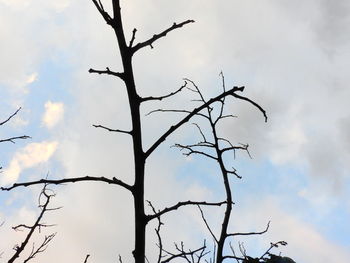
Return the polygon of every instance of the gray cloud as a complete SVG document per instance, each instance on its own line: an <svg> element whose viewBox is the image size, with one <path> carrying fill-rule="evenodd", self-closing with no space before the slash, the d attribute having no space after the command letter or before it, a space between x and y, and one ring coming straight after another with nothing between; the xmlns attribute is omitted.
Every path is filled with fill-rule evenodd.
<svg viewBox="0 0 350 263"><path fill-rule="evenodd" d="M215 94L220 90L219 70L224 70L228 86L247 85L246 95L256 100L268 110L269 122L265 125L261 114L245 103L235 101L229 107L239 118L225 125L223 132L235 142L250 143L255 159L269 160L277 166L292 165L305 168L314 181L327 179L333 182L333 186L346 179L349 163L349 127L348 90L349 77L347 73L349 57L346 34L341 36L343 24L349 17L339 1L329 9L329 2L308 1L302 5L288 1L266 1L262 2L238 1L219 3L203 3L199 1L153 2L146 5L139 0L127 4L123 10L129 38L133 27L138 27L137 42L145 39L176 21L193 17L197 23L177 32L156 44L154 49L146 49L135 58L135 71L137 75L137 84L144 95L167 93L182 84L181 77L190 77L200 85L208 96ZM42 32L31 26L26 30L39 32L38 39L46 39L48 44L35 42L28 34L18 34L5 44L11 49L11 42L17 43L12 50L15 63L8 70L18 67L24 74L36 68L39 62L55 47L74 55L71 62L74 78L68 88L76 100L65 108L66 121L51 134L59 141L57 157L62 165L63 177L90 175L117 176L127 181L132 182L132 162L129 139L123 135L107 134L103 131L92 128L91 124L101 124L117 128L129 128L128 106L122 83L107 77L90 75L86 72L90 67L101 68L108 66L116 70L121 68L113 33L99 16L91 3L76 1L65 9L64 23L60 24L49 24ZM127 205L130 201L123 191L117 192L110 188L88 185L71 186L58 190L58 202L66 207L48 220L58 223L60 236L52 247L38 262L46 262L60 251L70 251L64 255L67 262L83 260L85 253L94 253L95 262L106 262L117 257L117 252L128 258L132 241L132 236L129 216L131 212ZM191 182L187 185L177 180L175 171L182 159L165 152L167 146L177 139L181 140L187 136L178 132L154 157L147 168L154 182L160 180L162 187L155 183L147 182L149 198L161 200L156 204L160 207L173 203L180 196L184 198L203 198L203 193L215 195L203 185ZM160 116L149 117L150 124L143 124L148 131L144 138L147 145L176 118L168 115ZM195 235L187 228L196 220L191 212L183 212L190 216L183 221L184 231L170 231L169 235L189 241ZM284 214L285 218L292 220L293 229L300 229L308 235L309 227ZM38 10L33 9L28 24L36 24L35 13L44 13L37 5ZM174 106L181 101L190 101L189 95L185 93L176 98ZM26 43L33 48L32 56L25 56L26 46L20 43ZM22 28L9 15L8 20L16 28ZM317 235L316 240L324 246L329 244ZM275 206L273 211L277 218L281 213ZM292 235L291 231L282 227L285 235ZM193 231L201 234L205 231L199 227ZM158 105L144 107L145 112ZM304 244L295 244L294 252ZM21 74L12 72L12 79ZM250 211L245 211L245 216L249 217ZM127 236L125 240L114 237ZM329 49L333 52L330 58Z"/></svg>

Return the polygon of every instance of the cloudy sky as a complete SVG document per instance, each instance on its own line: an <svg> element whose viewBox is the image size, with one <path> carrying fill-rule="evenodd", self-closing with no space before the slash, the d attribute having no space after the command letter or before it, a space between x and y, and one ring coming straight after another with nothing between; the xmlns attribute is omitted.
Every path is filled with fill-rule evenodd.
<svg viewBox="0 0 350 263"><path fill-rule="evenodd" d="M259 255L274 241L285 240L289 245L280 251L300 263L344 262L350 255L350 110L349 106L350 58L350 3L346 0L325 0L289 1L284 0L244 1L187 1L121 1L126 36L131 37L132 28L138 28L136 41L142 41L170 26L174 22L192 19L196 21L154 44L154 49L146 48L136 55L134 61L137 86L141 95L161 95L175 90L183 84L183 78L190 78L198 84L208 98L221 91L219 72L224 71L227 86L246 85L245 95L255 100L266 109L269 119L267 123L256 109L246 103L230 99L226 108L239 118L226 122L219 132L235 143L249 143L252 159L241 152L232 163L244 179L232 179L235 202L232 231L260 231L271 221L271 228L266 235L242 240L248 253ZM30 135L32 139L11 144L1 144L1 186L44 177L59 178L90 175L111 177L115 176L132 183L132 155L128 135L112 134L93 128L91 124L99 124L127 130L131 125L124 87L118 79L88 74L88 68L102 69L107 66L118 71L121 65L114 34L103 21L90 1L74 0L0 0L0 89L2 97L0 119L4 120L20 106L20 113L0 130L1 139L14 135ZM86 254L91 254L91 262L114 262L120 253L127 263L133 246L131 199L123 189L106 185L84 183L53 188L57 194L52 206L64 206L61 210L50 213L44 220L57 226L47 231L58 233L51 245L35 262L83 262ZM220 200L223 190L214 164L199 158L186 158L170 146L177 142L192 142L199 138L194 127L188 125L169 138L147 163L146 195L159 209L182 200ZM0 252L4 261L13 252L12 247L24 236L11 230L12 225L32 222L38 212L36 205L40 186L0 193L0 220L6 222L0 229ZM197 210L183 209L176 215L165 217L165 241L170 247L173 241L183 241L193 247L198 246L208 234ZM143 119L145 148L181 116L173 114L155 114ZM191 93L183 92L169 102L147 105L142 109L143 113L156 108L193 107ZM148 253L150 259L155 255L154 234L150 226ZM219 222L221 214L207 210L208 219L214 225ZM105 0L106 10L111 4Z"/></svg>

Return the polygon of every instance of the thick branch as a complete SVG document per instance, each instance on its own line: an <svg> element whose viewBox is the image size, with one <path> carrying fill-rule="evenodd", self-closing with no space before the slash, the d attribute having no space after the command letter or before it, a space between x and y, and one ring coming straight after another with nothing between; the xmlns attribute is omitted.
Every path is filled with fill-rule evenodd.
<svg viewBox="0 0 350 263"><path fill-rule="evenodd" d="M147 46L149 46L152 48L153 48L152 44L159 39L166 36L168 33L185 25L190 23L194 23L194 20L187 20L179 24L175 23L170 27L162 32L158 34L153 35L153 37L143 42L141 42L132 47L132 53L134 53L138 51L138 50Z"/></svg>
<svg viewBox="0 0 350 263"><path fill-rule="evenodd" d="M107 70L97 70L90 68L88 72L91 73L103 74L112 75L117 77L123 80L124 80L124 73L111 71L107 66L106 69Z"/></svg>
<svg viewBox="0 0 350 263"><path fill-rule="evenodd" d="M164 209L156 213L151 215L147 215L147 221L149 221L171 211L177 210L179 208L183 206L192 205L196 205L215 206L220 206L227 203L226 201L210 203L211 202L201 201L203 202L187 201L183 201L185 202L180 202L168 208L164 208Z"/></svg>
<svg viewBox="0 0 350 263"><path fill-rule="evenodd" d="M27 187L32 185L43 184L54 184L59 185L67 183L72 183L84 181L92 181L105 182L105 183L118 185L130 191L133 190L131 186L118 179L114 177L111 179L104 177L100 177L84 176L86 177L81 177L69 178L54 180L47 179L43 179L36 181L27 182L21 183L16 183L14 184L10 187L1 187L0 189L3 191L9 191L15 188L23 186L23 187Z"/></svg>
<svg viewBox="0 0 350 263"><path fill-rule="evenodd" d="M166 138L170 135L180 127L187 122L194 116L196 115L202 110L206 108L213 103L220 100L224 97L228 96L229 95L234 95L236 91L243 91L245 87L233 87L233 88L209 100L205 103L191 111L188 115L176 124L172 126L146 151L146 157L148 157L162 142L166 140Z"/></svg>

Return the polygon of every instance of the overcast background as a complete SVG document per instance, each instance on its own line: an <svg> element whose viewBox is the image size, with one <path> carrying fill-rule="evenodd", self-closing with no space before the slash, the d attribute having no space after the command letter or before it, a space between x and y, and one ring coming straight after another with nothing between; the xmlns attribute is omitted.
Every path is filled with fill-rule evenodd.
<svg viewBox="0 0 350 263"><path fill-rule="evenodd" d="M154 49L144 48L134 58L136 82L141 95L162 95L177 89L186 77L196 82L208 98L221 91L219 71L224 71L227 87L246 85L245 95L256 101L266 109L269 119L266 124L261 113L246 103L230 99L227 108L239 118L224 123L221 133L235 143L249 143L252 159L240 152L233 164L243 178L232 180L236 204L233 216L232 231L260 231L271 219L271 228L266 235L243 240L248 253L260 256L272 241L286 240L289 246L274 252L289 256L299 263L345 262L350 256L350 178L350 92L348 85L350 78L350 2L345 0L325 0L289 1L284 0L244 1L163 1L159 0L147 1L121 1L126 35L129 39L133 28L137 27L136 41L143 41L174 23L193 18L196 22L176 31L154 44ZM133 182L132 155L128 135L112 134L92 128L93 123L124 129L130 128L127 98L122 84L118 79L88 74L88 68L102 69L107 66L118 71L121 65L114 34L99 15L90 1L73 0L0 0L0 90L1 94L0 119L4 120L18 108L23 107L18 116L0 130L0 137L27 134L33 139L12 144L1 144L1 164L4 168L0 181L2 185L45 177L58 178L90 175L116 177ZM133 245L132 210L130 197L124 190L101 184L82 183L54 188L57 194L52 205L64 207L47 216L44 221L58 225L48 232L59 232L45 253L36 258L34 262L83 262L86 254L91 254L91 262L115 262L119 254L129 263ZM170 146L176 142L194 142L198 137L195 128L189 125L180 130L160 147L147 164L146 198L151 200L158 209L182 200L220 200L223 190L214 164L199 158L186 158ZM11 230L12 225L33 222L38 212L36 205L40 186L28 189L18 188L9 193L0 192L0 219L6 223L0 228L0 251L4 252L1 259L5 262L13 252L12 248L24 235ZM211 247L212 243L196 209L184 209L165 218L164 238L170 250L173 241L183 241L190 247L200 247L203 237ZM143 119L145 148L181 116L170 114L155 114ZM185 92L175 97L173 102L147 105L142 109L144 113L159 107L191 107L191 93ZM156 254L153 226L149 227L148 254L151 261ZM220 222L221 215L207 210L208 219L213 224ZM104 1L106 9L110 10L110 1Z"/></svg>

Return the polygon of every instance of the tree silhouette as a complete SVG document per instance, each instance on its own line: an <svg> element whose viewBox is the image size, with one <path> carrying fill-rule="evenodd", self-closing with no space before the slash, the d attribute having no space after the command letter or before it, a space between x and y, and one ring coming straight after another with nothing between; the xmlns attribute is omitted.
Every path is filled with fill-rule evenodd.
<svg viewBox="0 0 350 263"><path fill-rule="evenodd" d="M49 208L50 201L55 195L53 191L47 188L47 184L45 184L39 195L39 202L38 206L41 211L35 221L34 224L30 225L22 224L12 227L13 230L17 231L21 231L26 230L28 231L22 243L14 246L15 253L12 256L8 261L8 263L12 263L16 261L20 257L22 253L29 244L36 230L40 232L42 228L45 228L53 226L42 222L43 217L46 212L56 210L59 208ZM44 252L50 243L53 239L57 233L53 233L48 235L45 235L43 241L37 246L33 243L29 254L23 261L24 263L28 262L33 259L39 254Z"/></svg>
<svg viewBox="0 0 350 263"><path fill-rule="evenodd" d="M111 132L129 135L132 140L134 167L134 182L129 184L116 177L109 178L88 176L59 179L50 179L46 178L40 180L16 183L9 187L1 187L2 190L11 190L18 187L42 184L47 185L59 185L67 183L84 182L99 182L118 186L128 191L133 198L134 220L135 231L133 256L136 263L143 263L147 260L145 251L146 241L146 226L152 221L158 222L156 232L158 239L158 257L157 262L169 262L175 259L182 259L188 262L201 262L208 259L212 262L220 263L230 259L239 262L269 262L267 256L271 256L268 251L259 258L255 259L248 257L242 247L240 256L231 248L231 252L227 251L229 239L237 236L248 235L259 235L265 233L270 225L260 232L250 232L246 233L230 232L229 225L232 209L234 203L230 183L230 176L242 178L234 168L229 168L223 156L240 150L249 153L247 145L243 144L235 145L219 134L218 126L222 121L235 117L225 111L225 106L228 99L232 98L244 101L250 104L262 113L264 120L267 121L266 111L256 102L241 95L245 88L236 86L227 89L224 76L221 72L222 89L216 96L206 99L194 81L186 78L183 85L173 92L160 96L141 97L135 82L135 76L133 68L133 57L142 49L149 47L153 48L153 44L173 31L193 23L193 19L173 24L162 31L145 40L138 42L136 37L137 29L132 30L130 41L126 39L122 20L120 0L112 0L112 13L107 12L100 0L91 0L106 23L113 29L118 45L123 68L116 72L107 67L103 70L90 68L88 73L108 75L115 77L124 83L128 98L131 121L131 130L117 129L98 124L92 125L96 128L103 129ZM145 166L147 161L157 148L171 135L191 120L198 119L202 119L210 128L204 128L202 120L194 123L201 140L192 144L184 144L178 143L173 146L182 151L184 155L199 155L214 161L218 164L225 193L225 200L215 202L201 201L180 201L173 205L162 209L156 209L151 202L145 200ZM163 246L161 232L162 225L161 216L186 206L191 206L199 209L204 223L213 239L215 244L215 251L208 251L205 240L200 248L186 248L184 244L175 244L175 251L173 252ZM173 124L146 149L142 140L144 132L141 125L142 118L140 109L141 105L145 104L151 101L159 101L170 98L185 90L193 93L195 104L191 110L181 109L159 109L153 110L148 114L167 113L182 114L182 118ZM206 220L205 214L202 208L207 207L224 207L225 211L219 233L216 233ZM149 204L153 213L147 214L145 208ZM286 244L282 242L271 244L271 248ZM90 255L86 255L84 262L88 262ZM20 137L7 139L11 141Z"/></svg>

